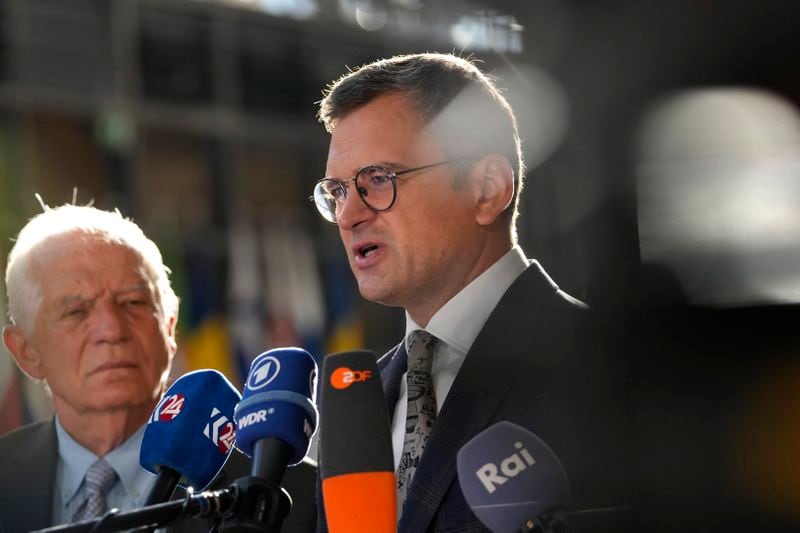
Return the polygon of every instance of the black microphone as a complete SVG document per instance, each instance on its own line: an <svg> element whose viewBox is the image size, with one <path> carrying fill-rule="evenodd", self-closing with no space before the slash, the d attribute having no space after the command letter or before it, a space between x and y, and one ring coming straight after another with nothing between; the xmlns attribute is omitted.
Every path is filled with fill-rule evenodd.
<svg viewBox="0 0 800 533"><path fill-rule="evenodd" d="M369 351L355 351L329 355L324 359L320 398L320 472L325 513L328 528L331 533L395 533L397 525L396 487L389 421L383 391L374 353Z"/></svg>
<svg viewBox="0 0 800 533"><path fill-rule="evenodd" d="M465 499L478 519L494 533L534 532L539 533L564 533L587 530L618 531L626 507L611 507L580 510L568 510L572 501L570 486L566 473L558 457L545 442L525 428L507 421L501 421L484 430L463 446L457 455L457 468L460 486Z"/></svg>
<svg viewBox="0 0 800 533"><path fill-rule="evenodd" d="M502 421L481 432L460 449L457 455L458 476L463 495L478 519L495 533L511 533L528 530L545 531L543 515L569 505L571 501L570 486L564 469L554 452L536 435L513 423ZM571 527L567 526L554 531L571 531Z"/></svg>
<svg viewBox="0 0 800 533"><path fill-rule="evenodd" d="M188 373L177 379L164 395L149 418L144 434L140 451L140 465L158 476L145 502L145 506L169 501L179 483L183 479L183 484L201 490L209 485L223 466L233 449L235 434L233 419L234 408L240 397L238 392L223 374L215 370L207 369Z"/></svg>

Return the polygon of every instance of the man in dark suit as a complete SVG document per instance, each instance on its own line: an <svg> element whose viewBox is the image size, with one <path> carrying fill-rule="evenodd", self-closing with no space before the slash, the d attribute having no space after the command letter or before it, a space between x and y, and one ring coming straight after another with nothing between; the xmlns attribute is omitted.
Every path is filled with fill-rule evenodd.
<svg viewBox="0 0 800 533"><path fill-rule="evenodd" d="M19 532L94 518L113 506L125 511L142 506L155 478L139 466L139 451L146 421L165 390L176 346L175 333L179 305L157 246L136 225L119 214L84 206L65 205L37 215L22 229L9 256L6 278L12 324L3 330L4 343L20 368L31 378L44 381L52 397L55 417L20 429L0 438L0 521L7 532ZM295 513L300 532L313 527L306 514L313 513L313 467L305 464L286 475L302 510ZM249 474L250 462L236 452L215 481L215 487L225 487L235 479ZM204 521L184 524L178 531L208 531L208 524Z"/></svg>
<svg viewBox="0 0 800 533"><path fill-rule="evenodd" d="M406 340L379 361L391 419L398 484L399 532L483 530L462 495L456 473L456 455L461 446L494 422L506 420L522 425L547 442L562 461L571 483L575 507L618 504L617 485L607 478L619 450L610 444L617 429L608 414L614 408L605 377L610 375L602 350L587 337L591 332L586 305L560 290L537 262L527 259L516 240L517 209L524 167L513 110L491 80L468 60L441 54L418 54L377 61L345 75L330 87L321 103L320 116L331 136L325 177L315 185L314 198L321 216L337 225L361 294L369 300L406 309Z"/></svg>

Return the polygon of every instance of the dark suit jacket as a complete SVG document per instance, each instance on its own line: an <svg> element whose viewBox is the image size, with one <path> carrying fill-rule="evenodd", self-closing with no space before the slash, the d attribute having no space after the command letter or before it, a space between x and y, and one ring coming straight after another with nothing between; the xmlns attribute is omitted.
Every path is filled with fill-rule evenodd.
<svg viewBox="0 0 800 533"><path fill-rule="evenodd" d="M535 261L511 286L492 313L470 350L438 415L408 494L398 532L453 531L487 531L470 510L461 492L457 475L456 458L458 450L478 433L497 422L507 420L523 426L543 439L561 460L571 484L574 508L587 508L624 503L624 471L620 468L625 436L620 423L622 413L616 400L614 366L593 327L589 311L585 305L561 291ZM399 383L406 366L406 353L402 342L379 360L390 417L398 397ZM606 518L590 526L590 530L620 531L624 517L618 516L610 521Z"/></svg>
<svg viewBox="0 0 800 533"><path fill-rule="evenodd" d="M18 533L51 527L55 474L58 457L57 438L54 419L32 424L14 431L0 438L0 514L0 521L4 533ZM282 531L301 532L314 530L316 519L315 489L316 467L312 462L305 462L287 470L282 486L289 492L293 500L293 509L283 526ZM235 450L210 488L215 489L227 487L236 479L249 475L251 461ZM206 532L210 529L206 520L192 519L177 524L168 530L175 533ZM179 487L174 498L181 498L186 494Z"/></svg>

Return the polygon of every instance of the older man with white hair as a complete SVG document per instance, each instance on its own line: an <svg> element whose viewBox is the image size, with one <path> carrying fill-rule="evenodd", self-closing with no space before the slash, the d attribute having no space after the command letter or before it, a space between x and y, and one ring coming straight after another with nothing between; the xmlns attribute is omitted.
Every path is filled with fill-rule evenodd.
<svg viewBox="0 0 800 533"><path fill-rule="evenodd" d="M107 506L126 510L144 505L154 478L138 465L139 452L146 421L165 390L176 348L175 334L179 305L157 247L136 224L118 214L85 206L66 205L46 210L31 220L20 232L9 257L6 274L11 324L3 332L4 343L20 368L32 379L44 381L52 396L55 418L30 425L0 438L0 521L7 532L26 531L88 518L97 513L90 501L90 485L103 485ZM239 456L222 471L228 482L247 473L249 465ZM313 494L313 473L307 475L308 493ZM195 523L190 529L207 531L207 525Z"/></svg>

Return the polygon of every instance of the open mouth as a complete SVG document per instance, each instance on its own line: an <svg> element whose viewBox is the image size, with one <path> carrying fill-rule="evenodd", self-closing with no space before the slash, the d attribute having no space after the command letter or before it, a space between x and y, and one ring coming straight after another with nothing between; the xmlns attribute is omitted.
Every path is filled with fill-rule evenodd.
<svg viewBox="0 0 800 533"><path fill-rule="evenodd" d="M367 258L378 250L378 245L371 244L358 249L358 254L360 257Z"/></svg>

